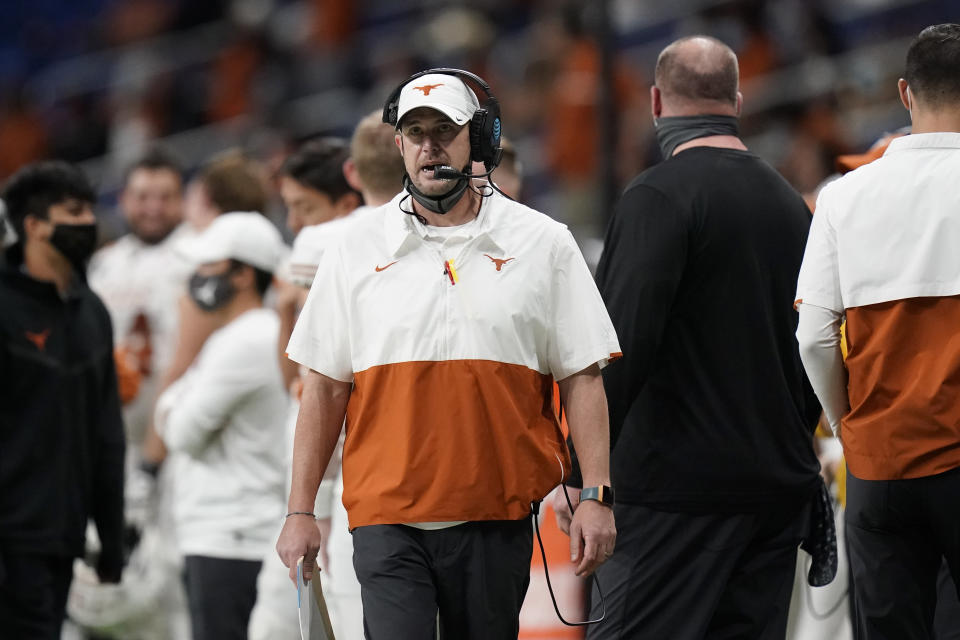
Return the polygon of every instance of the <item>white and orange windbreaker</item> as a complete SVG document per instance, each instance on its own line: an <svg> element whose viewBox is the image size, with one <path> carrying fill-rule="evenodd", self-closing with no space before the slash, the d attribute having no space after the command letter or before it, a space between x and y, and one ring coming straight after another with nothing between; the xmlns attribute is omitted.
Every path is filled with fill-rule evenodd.
<svg viewBox="0 0 960 640"><path fill-rule="evenodd" d="M960 276L960 188L960 132L910 134L891 141L883 156L826 186L820 193L799 277L796 297L799 304L819 307L846 321L848 381L845 388L851 409L842 418L842 438L848 470L862 480L889 480L930 476L960 467L960 405L955 401L960 390Z"/></svg>
<svg viewBox="0 0 960 640"><path fill-rule="evenodd" d="M290 358L330 378L355 383L348 405L343 463L344 501L351 527L376 524L520 519L529 512L531 501L542 499L569 471L569 457L551 401L552 383L595 364L602 366L620 353L615 331L579 249L564 225L497 194L484 198L476 224L470 224L470 238L447 255L425 239L426 228L400 209L411 207L401 194L385 205L355 218L321 259L316 277L287 349Z"/></svg>

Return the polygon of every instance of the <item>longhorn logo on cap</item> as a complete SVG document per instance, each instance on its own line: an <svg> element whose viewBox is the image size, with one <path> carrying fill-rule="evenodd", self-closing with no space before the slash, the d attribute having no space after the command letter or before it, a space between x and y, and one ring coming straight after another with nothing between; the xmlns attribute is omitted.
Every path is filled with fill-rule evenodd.
<svg viewBox="0 0 960 640"><path fill-rule="evenodd" d="M429 96L430 92L434 89L440 86L443 86L443 82L438 84L418 86L413 87L414 90L420 90L424 96Z"/></svg>

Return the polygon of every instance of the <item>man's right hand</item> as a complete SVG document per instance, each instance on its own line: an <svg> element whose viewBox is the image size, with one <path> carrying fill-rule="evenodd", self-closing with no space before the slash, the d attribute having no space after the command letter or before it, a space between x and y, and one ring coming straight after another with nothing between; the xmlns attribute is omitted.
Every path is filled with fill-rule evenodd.
<svg viewBox="0 0 960 640"><path fill-rule="evenodd" d="M306 515L291 515L286 519L276 546L277 551L282 561L290 569L289 576L295 585L297 581L296 569L299 558L303 556L303 578L305 583L312 578L316 565L317 556L322 544L321 534L313 518Z"/></svg>

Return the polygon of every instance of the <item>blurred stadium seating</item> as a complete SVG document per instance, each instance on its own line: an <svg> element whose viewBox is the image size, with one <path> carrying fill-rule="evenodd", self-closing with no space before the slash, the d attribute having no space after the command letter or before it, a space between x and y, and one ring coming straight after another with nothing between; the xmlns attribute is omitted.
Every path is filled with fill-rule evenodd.
<svg viewBox="0 0 960 640"><path fill-rule="evenodd" d="M99 185L102 209L110 210L124 165L157 140L178 154L187 167L195 167L216 151L238 146L273 165L295 142L317 134L348 134L361 115L380 104L390 89L410 72L429 66L461 66L485 75L504 105L506 133L515 140L526 170L526 201L570 223L582 238L601 235L606 214L596 189L598 171L612 165L618 189L639 169L659 159L647 113L646 91L657 50L673 37L702 31L727 41L740 54L745 102L743 130L749 145L778 167L801 192L813 189L830 171L836 154L863 149L881 133L909 124L894 91L907 42L922 26L956 17L950 0L605 0L612 36L602 41L615 58L613 101L617 114L616 149L602 144L598 129L602 89L597 20L604 2L528 0L476 0L470 3L429 0L215 0L199 3L182 0L47 0L16 4L0 31L0 145L0 179L28 161L51 156L81 162ZM122 231L119 217L106 224L107 237Z"/></svg>

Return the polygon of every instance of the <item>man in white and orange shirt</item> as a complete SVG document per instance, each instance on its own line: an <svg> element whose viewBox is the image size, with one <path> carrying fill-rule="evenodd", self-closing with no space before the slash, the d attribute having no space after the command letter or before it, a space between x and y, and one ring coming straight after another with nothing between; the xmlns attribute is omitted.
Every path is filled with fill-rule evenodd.
<svg viewBox="0 0 960 640"><path fill-rule="evenodd" d="M955 330L960 314L960 231L957 221L960 199L955 179L960 173L960 24L944 24L925 29L909 47L905 77L899 81L900 98L912 117L912 134L892 141L882 157L825 187L820 194L798 282L799 340L804 364L834 432L841 437L848 469L846 524L853 578L854 607L858 638L931 638L936 600L936 577L943 556L957 584L960 580L960 450L960 347ZM840 352L840 325L845 316L848 353L845 368Z"/></svg>
<svg viewBox="0 0 960 640"><path fill-rule="evenodd" d="M287 349L291 359L308 366L294 446L293 486L278 551L292 571L301 555L309 566L321 544L310 516L316 490L347 416L343 461L344 503L353 533L355 569L362 588L365 633L371 640L432 638L439 619L440 636L464 639L517 638L519 610L528 584L532 539L529 512L569 472L569 458L551 402L553 380L557 378L586 483L600 499L609 495L608 430L600 368L619 353L617 338L585 263L568 230L543 215L497 194L485 196L470 186L470 159L495 167L499 144L499 108L482 80L458 70L433 70L410 78L388 100L383 119L397 127L396 141L406 165L405 192L376 210L355 217L321 259L314 284ZM571 551L581 574L589 573L613 551L615 533L612 510L598 500L587 500L576 511L571 529ZM462 78L469 78L487 94L483 106Z"/></svg>

